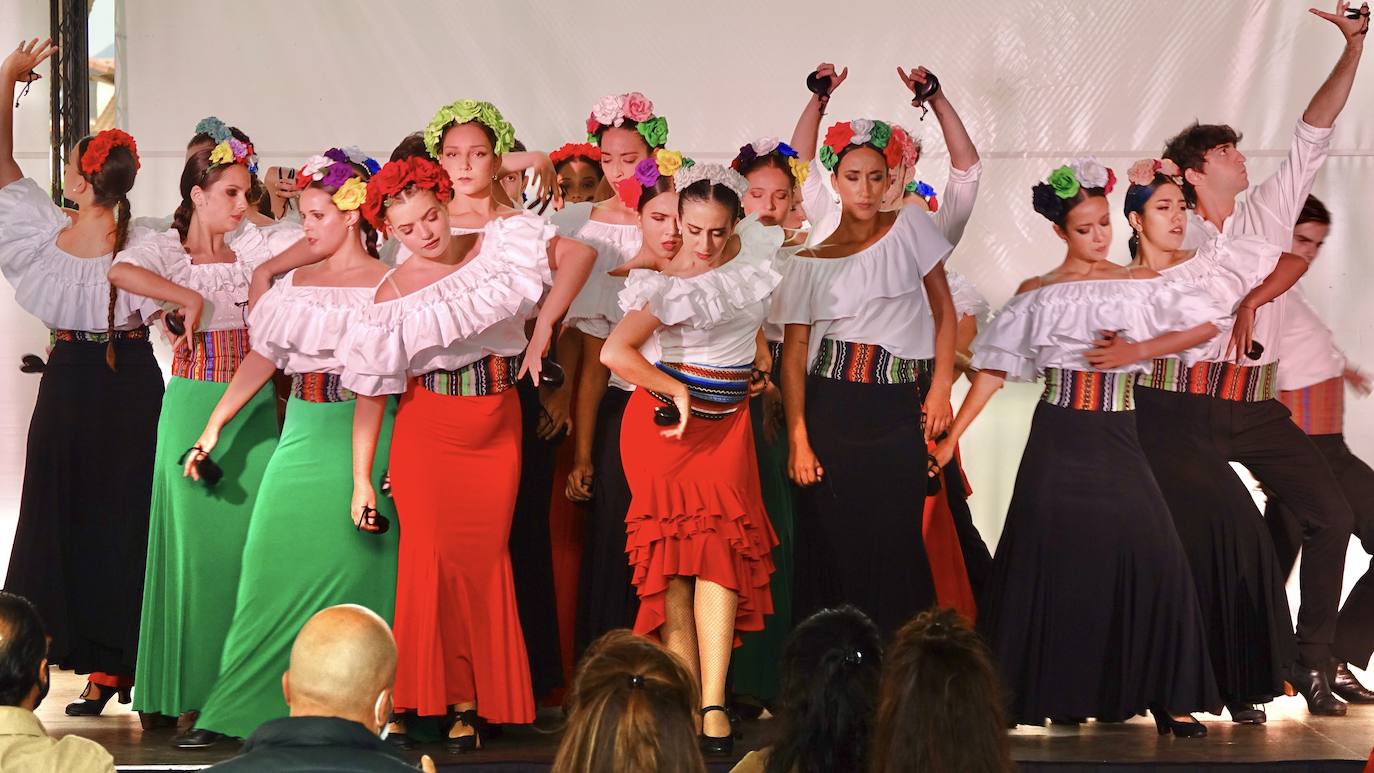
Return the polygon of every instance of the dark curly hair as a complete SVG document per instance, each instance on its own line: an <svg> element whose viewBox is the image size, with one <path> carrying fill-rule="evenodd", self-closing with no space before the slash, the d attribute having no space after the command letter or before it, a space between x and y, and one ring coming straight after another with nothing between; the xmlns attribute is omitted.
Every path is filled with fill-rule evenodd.
<svg viewBox="0 0 1374 773"><path fill-rule="evenodd" d="M1183 177L1182 189L1189 206L1196 206L1196 190L1187 180L1187 170L1203 171L1205 154L1220 146L1228 144L1237 145L1241 142L1243 135L1227 125L1202 124L1195 122L1167 141L1162 157L1177 164Z"/></svg>
<svg viewBox="0 0 1374 773"><path fill-rule="evenodd" d="M1312 222L1330 226L1332 221L1330 213L1324 203L1316 197L1309 194L1295 224L1296 225Z"/></svg>
<svg viewBox="0 0 1374 773"><path fill-rule="evenodd" d="M1059 197L1051 185L1041 182L1032 188L1032 203L1035 211L1060 228L1064 229L1068 214L1077 206L1092 197L1106 197L1106 191L1103 187L1082 188L1073 196L1067 199Z"/></svg>

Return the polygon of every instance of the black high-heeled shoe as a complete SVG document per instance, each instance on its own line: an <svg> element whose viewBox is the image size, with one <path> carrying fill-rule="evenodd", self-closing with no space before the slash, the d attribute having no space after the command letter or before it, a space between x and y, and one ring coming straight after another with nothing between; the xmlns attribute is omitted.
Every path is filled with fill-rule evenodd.
<svg viewBox="0 0 1374 773"><path fill-rule="evenodd" d="M1285 684L1285 693L1290 696L1300 694L1305 698L1310 714L1325 716L1344 716L1347 712L1346 704L1335 696L1328 677L1324 669L1308 667L1304 664L1295 661L1287 666L1282 674Z"/></svg>
<svg viewBox="0 0 1374 773"><path fill-rule="evenodd" d="M450 734L453 727L460 723L474 730L471 735L452 737L447 737L445 741L445 749L451 753L464 753L483 749L482 736L484 723L478 716L476 708L460 711L450 711L449 716L453 721L449 729Z"/></svg>
<svg viewBox="0 0 1374 773"><path fill-rule="evenodd" d="M404 751L409 751L415 748L417 744L409 735L408 732L389 732L384 740L395 748ZM408 714L397 714L393 713L388 720L388 725L393 724L405 724Z"/></svg>
<svg viewBox="0 0 1374 773"><path fill-rule="evenodd" d="M1177 738L1197 738L1206 737L1208 729L1195 718L1190 715L1188 721L1175 720L1168 711L1160 708L1151 708L1151 710L1159 735L1167 735L1171 733Z"/></svg>
<svg viewBox="0 0 1374 773"><path fill-rule="evenodd" d="M718 737L706 735L704 731L699 736L699 742L702 753L708 756L728 756L732 754L734 749L734 741L737 734L734 729L735 719L726 707L719 705L713 705L699 709L699 713L703 719L709 712L718 711L724 713L730 725L731 731L726 737Z"/></svg>
<svg viewBox="0 0 1374 773"><path fill-rule="evenodd" d="M1267 715L1264 709L1257 705L1249 703L1227 703L1226 707L1231 716L1232 721L1239 724L1248 724L1252 725L1263 724L1267 722Z"/></svg>
<svg viewBox="0 0 1374 773"><path fill-rule="evenodd" d="M111 698L117 695L119 704L131 704L131 688L113 688L95 684L88 681L86 687L78 700L69 704L65 708L66 715L75 717L82 716L99 716ZM92 689L96 690L99 697L92 699L88 697L91 693Z"/></svg>

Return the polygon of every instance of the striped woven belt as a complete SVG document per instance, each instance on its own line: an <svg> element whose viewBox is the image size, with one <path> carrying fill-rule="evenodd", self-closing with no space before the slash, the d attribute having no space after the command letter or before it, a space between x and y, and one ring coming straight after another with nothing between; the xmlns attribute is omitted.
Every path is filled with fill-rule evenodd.
<svg viewBox="0 0 1374 773"><path fill-rule="evenodd" d="M827 338L822 340L819 352L810 370L810 375L858 383L883 384L917 384L928 380L933 370L933 359L912 360L895 356L879 345L839 341Z"/></svg>
<svg viewBox="0 0 1374 773"><path fill-rule="evenodd" d="M519 356L507 356L490 355L455 370L434 370L421 375L417 379L420 386L436 394L451 396L487 396L501 393L514 387L520 363Z"/></svg>
<svg viewBox="0 0 1374 773"><path fill-rule="evenodd" d="M1047 368L1044 373L1045 388L1041 396L1041 401L1063 408L1085 411L1122 412L1134 410L1133 393L1137 374L1090 371L1081 371Z"/></svg>
<svg viewBox="0 0 1374 773"><path fill-rule="evenodd" d="M1257 367L1225 362L1202 362L1186 368L1178 358L1163 358L1153 360L1151 372L1139 376L1139 385L1168 391L1210 396L1218 399L1243 402L1258 402L1274 398L1277 394L1277 381L1278 361Z"/></svg>
<svg viewBox="0 0 1374 773"><path fill-rule="evenodd" d="M243 328L193 333L189 340L191 351L187 352L184 347L174 354L171 372L173 376L189 379L222 383L230 381L250 349L248 329Z"/></svg>
<svg viewBox="0 0 1374 773"><path fill-rule="evenodd" d="M752 363L730 366L722 366L687 363L659 362L655 367L686 385L694 403L691 410L693 416L706 419L721 419L735 412L743 401L747 400ZM651 395L668 404L672 403L671 397L651 390Z"/></svg>
<svg viewBox="0 0 1374 773"><path fill-rule="evenodd" d="M331 373L311 372L293 374L291 381L291 395L301 400L316 403L334 403L354 400L357 395L341 385L340 375Z"/></svg>
<svg viewBox="0 0 1374 773"><path fill-rule="evenodd" d="M50 344L55 344L59 342L72 342L107 343L112 339L116 341L149 341L149 329L144 326L135 329L114 331L113 335L106 332L95 332L79 330L66 330L58 329L50 330Z"/></svg>
<svg viewBox="0 0 1374 773"><path fill-rule="evenodd" d="M1343 430L1343 418L1345 385L1343 377L1338 376L1302 389L1279 392L1278 399L1291 411L1293 420L1308 435L1342 434Z"/></svg>

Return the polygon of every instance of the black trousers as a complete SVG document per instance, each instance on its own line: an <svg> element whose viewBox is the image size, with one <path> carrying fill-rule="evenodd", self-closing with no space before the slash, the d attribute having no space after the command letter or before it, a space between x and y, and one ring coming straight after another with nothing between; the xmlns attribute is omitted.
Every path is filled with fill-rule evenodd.
<svg viewBox="0 0 1374 773"><path fill-rule="evenodd" d="M1241 463L1266 487L1287 502L1302 530L1301 598L1296 630L1301 660L1313 667L1329 660L1336 633L1346 553L1355 518L1325 458L1305 433L1291 419L1291 412L1276 399L1253 402L1224 400L1139 387L1135 391L1142 421L1148 420L1148 403L1159 401L1197 401L1195 416L1210 439L1211 453L1201 447L1169 457L1146 444L1146 451L1161 480L1169 475L1160 473L1161 466L1179 466L1185 479L1198 454L1208 455L1195 461L1199 464L1213 464L1216 460Z"/></svg>
<svg viewBox="0 0 1374 773"><path fill-rule="evenodd" d="M1366 552L1374 556L1374 470L1351 452L1342 434L1310 435L1311 441L1322 454L1354 515L1354 531ZM1337 659L1367 668L1374 653L1374 562L1367 572L1357 581L1340 610L1332 652ZM1302 543L1302 525L1293 509L1280 496L1270 497L1265 516L1284 574L1291 571Z"/></svg>

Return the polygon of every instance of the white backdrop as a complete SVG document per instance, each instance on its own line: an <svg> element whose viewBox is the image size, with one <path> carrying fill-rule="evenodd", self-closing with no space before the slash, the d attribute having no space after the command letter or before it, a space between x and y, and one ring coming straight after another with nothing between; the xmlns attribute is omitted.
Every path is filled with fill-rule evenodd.
<svg viewBox="0 0 1374 773"><path fill-rule="evenodd" d="M1335 28L1306 12L1307 0L1256 1L1130 0L945 3L890 0L836 4L810 0L776 3L640 1L458 3L445 0L240 0L230 5L172 0L121 0L123 125L138 138L144 163L133 198L137 215L171 211L185 143L196 120L212 113L250 133L266 164L299 164L306 156L330 145L357 144L383 159L402 136L423 126L438 105L466 96L496 102L528 145L546 150L581 136L590 105L604 93L642 90L670 122L670 145L698 158L728 158L741 143L757 135L788 136L805 101L804 76L822 59L849 66L850 78L832 100L829 119L876 116L901 122L926 142L920 176L941 188L947 163L934 117L918 122L893 68L925 64L937 73L983 155L985 170L979 205L950 265L973 279L996 307L1022 279L1050 268L1063 256L1059 243L1029 204L1029 186L1068 157L1093 153L1123 174L1133 159L1159 154L1165 139L1195 118L1241 128L1253 179L1263 179L1286 152L1293 124L1337 58L1343 40ZM1333 152L1315 186L1337 220L1324 255L1303 283L1354 361L1374 365L1374 312L1364 300L1374 271L1366 246L1374 242L1374 71L1368 61L1334 136ZM995 399L964 444L976 517L991 545L997 540L1037 389L1012 385ZM0 312L6 332L0 355L0 521L14 518L24 435L36 380L13 369L19 353L43 346L43 330L15 308L6 289ZM1374 458L1374 401L1352 400L1346 417L1351 446L1365 458ZM21 112L25 146L41 150L45 92L35 88ZM41 0L11 0L0 19L42 33ZM1117 258L1124 260L1126 228L1118 216Z"/></svg>

